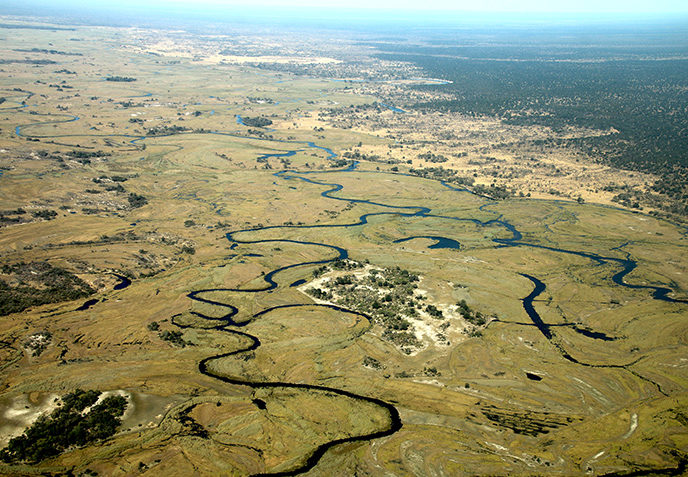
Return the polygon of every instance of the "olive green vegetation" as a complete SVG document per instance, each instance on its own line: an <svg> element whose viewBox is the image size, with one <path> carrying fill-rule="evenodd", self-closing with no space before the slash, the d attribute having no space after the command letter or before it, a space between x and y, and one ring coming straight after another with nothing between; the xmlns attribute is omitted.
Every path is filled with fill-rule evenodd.
<svg viewBox="0 0 688 477"><path fill-rule="evenodd" d="M255 127L264 127L269 126L273 124L271 120L263 117L242 117L242 121L246 126Z"/></svg>

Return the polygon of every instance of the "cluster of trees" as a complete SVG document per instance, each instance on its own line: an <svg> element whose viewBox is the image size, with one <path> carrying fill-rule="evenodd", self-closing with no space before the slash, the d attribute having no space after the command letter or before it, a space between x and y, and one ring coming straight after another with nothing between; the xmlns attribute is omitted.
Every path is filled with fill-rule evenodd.
<svg viewBox="0 0 688 477"><path fill-rule="evenodd" d="M465 320L477 326L481 326L487 323L485 316L481 312L477 311L471 309L465 300L460 300L457 304L460 313Z"/></svg>
<svg viewBox="0 0 688 477"><path fill-rule="evenodd" d="M368 154L362 153L358 151L347 151L343 153L343 157L349 159L367 161L374 162L391 165L396 164L400 164L403 162L401 160L392 158L382 158L381 156L374 154ZM396 172L399 170L398 167L392 167L391 170ZM405 161L407 164L411 164L412 162L410 159Z"/></svg>
<svg viewBox="0 0 688 477"><path fill-rule="evenodd" d="M82 159L87 159L104 157L111 156L111 153L105 152L100 150L91 152L87 151L77 150L73 150L66 153L68 157L79 160ZM89 161L85 163L91 163Z"/></svg>
<svg viewBox="0 0 688 477"><path fill-rule="evenodd" d="M380 160L380 156L371 154L371 155L366 154L359 151L347 151L343 153L343 157L348 159L359 160L363 160L367 161L376 162Z"/></svg>
<svg viewBox="0 0 688 477"><path fill-rule="evenodd" d="M242 117L242 122L245 126L252 127L265 127L269 126L273 124L272 120L262 117Z"/></svg>
<svg viewBox="0 0 688 477"><path fill-rule="evenodd" d="M430 304L428 304L425 309L425 310L428 314L434 318L441 319L444 317L443 312L434 305Z"/></svg>
<svg viewBox="0 0 688 477"><path fill-rule="evenodd" d="M131 101L120 101L120 102L115 103L120 105L124 108L139 108L144 107L144 104L140 102L139 103L135 103ZM137 118L130 118L129 122L140 122L142 123L143 121Z"/></svg>
<svg viewBox="0 0 688 477"><path fill-rule="evenodd" d="M0 211L0 224L5 224L20 223L24 221L23 215L24 216L26 215L26 211L22 208L18 208L14 210L8 210Z"/></svg>
<svg viewBox="0 0 688 477"><path fill-rule="evenodd" d="M473 187L473 192L477 194L486 196L490 197L494 199L502 200L506 199L515 195L515 191L509 188L504 185L490 184L489 186L481 185L477 185Z"/></svg>
<svg viewBox="0 0 688 477"><path fill-rule="evenodd" d="M330 163L330 167L333 168L340 168L345 167L349 165L349 161L345 159L333 159Z"/></svg>
<svg viewBox="0 0 688 477"><path fill-rule="evenodd" d="M306 290L306 292L317 299L324 300L329 300L333 298L333 296L331 293L316 287L312 287Z"/></svg>
<svg viewBox="0 0 688 477"><path fill-rule="evenodd" d="M130 206L132 208L138 208L143 206L147 204L148 202L147 198L145 196L131 192L127 198Z"/></svg>
<svg viewBox="0 0 688 477"><path fill-rule="evenodd" d="M186 127L175 125L170 126L164 125L150 128L146 130L146 136L150 137L161 136L166 136L178 134L189 131L190 129Z"/></svg>
<svg viewBox="0 0 688 477"><path fill-rule="evenodd" d="M364 267L363 263L353 260L347 260L337 259L332 262L328 265L324 265L318 268L313 271L313 277L316 278L332 270L336 270L340 271L345 270L354 270L359 269Z"/></svg>
<svg viewBox="0 0 688 477"><path fill-rule="evenodd" d="M193 343L188 342L183 339L183 332L176 330L160 330L160 326L158 322L154 321L147 325L148 330L153 331L158 331L158 335L160 339L170 342L175 345L182 347L185 347L186 345L190 345Z"/></svg>
<svg viewBox="0 0 688 477"><path fill-rule="evenodd" d="M412 168L408 169L410 174L425 178L443 181L458 185L466 185L470 186L474 184L475 180L472 176L460 176L456 170L450 169L446 169L441 166L437 167L421 168L416 169Z"/></svg>
<svg viewBox="0 0 688 477"><path fill-rule="evenodd" d="M52 54L56 55L73 56L83 56L83 53L66 52L52 49L46 49L32 48L30 49L15 49L14 51L20 52L37 53Z"/></svg>
<svg viewBox="0 0 688 477"><path fill-rule="evenodd" d="M126 189L122 186L121 182L125 182L129 179L127 177L119 176L114 176L110 177L103 175L93 178L92 182L103 185L105 191L113 191L119 193L126 193ZM99 193L103 191L97 190L91 190L87 189L86 192Z"/></svg>
<svg viewBox="0 0 688 477"><path fill-rule="evenodd" d="M51 220L55 218L58 214L54 210L46 209L41 209L43 210L33 211L31 215L35 218L40 218L46 220Z"/></svg>
<svg viewBox="0 0 688 477"><path fill-rule="evenodd" d="M434 154L431 152L427 152L418 155L418 158L424 160L428 162L437 163L442 163L447 162L448 159L444 156L440 154Z"/></svg>
<svg viewBox="0 0 688 477"><path fill-rule="evenodd" d="M45 65L53 64L57 64L57 62L52 60L44 59L0 59L0 65L17 64Z"/></svg>
<svg viewBox="0 0 688 477"><path fill-rule="evenodd" d="M457 303L458 310L462 317L469 323L474 326L466 332L472 337L478 337L482 336L482 331L481 327L487 323L487 319L481 312L473 310L470 308L464 299Z"/></svg>
<svg viewBox="0 0 688 477"><path fill-rule="evenodd" d="M250 103L255 104L274 104L275 102L272 98L266 97L252 97L250 96L246 98Z"/></svg>
<svg viewBox="0 0 688 477"><path fill-rule="evenodd" d="M108 76L110 77L106 77L106 81L115 82L132 82L136 81L136 78L131 77L119 76Z"/></svg>
<svg viewBox="0 0 688 477"><path fill-rule="evenodd" d="M385 367L380 361L373 357L367 356L364 357L363 364L364 366L379 370L384 368Z"/></svg>
<svg viewBox="0 0 688 477"><path fill-rule="evenodd" d="M688 217L688 188L682 189L682 185L676 185L676 181L671 178L663 177L658 180L649 190L645 190L625 184L621 185L611 184L604 187L604 191L616 193L611 200L627 207L641 210L646 206L651 207L675 216L682 217ZM666 193L662 193L662 186L658 184L667 184L667 187L675 188L672 192ZM652 210L650 214L656 214Z"/></svg>
<svg viewBox="0 0 688 477"><path fill-rule="evenodd" d="M51 303L80 299L94 294L95 290L77 276L61 268L55 267L47 262L37 262L25 263L21 262L13 265L3 265L1 270L3 275L10 275L17 284L12 284L0 279L0 316L20 312L30 307Z"/></svg>
<svg viewBox="0 0 688 477"><path fill-rule="evenodd" d="M57 455L71 447L86 445L112 436L121 422L121 418L127 406L127 400L121 396L109 396L94 406L102 392L91 390L85 391L78 389L62 397L62 405L49 415L41 417L21 435L10 440L6 448L0 451L0 458L8 463L23 462L34 463ZM84 412L88 406L92 406L88 412Z"/></svg>
<svg viewBox="0 0 688 477"><path fill-rule="evenodd" d="M418 316L418 310L423 309L422 298L414 295L419 279L419 275L397 267L380 270L372 269L369 274L359 278L352 274L338 276L323 283L323 289L311 288L306 291L317 298L332 301L347 308L365 313L373 318L375 322L384 328L383 338L405 348L419 346L420 342L410 330L411 325L407 318ZM354 270L364 265L350 260L339 260L330 266L335 270ZM320 276L328 270L325 266L314 271L314 276Z"/></svg>
<svg viewBox="0 0 688 477"><path fill-rule="evenodd" d="M182 337L183 333L179 331L174 330L170 331L166 330L160 332L159 335L160 338L165 341L168 341L178 346L185 347L187 343Z"/></svg>

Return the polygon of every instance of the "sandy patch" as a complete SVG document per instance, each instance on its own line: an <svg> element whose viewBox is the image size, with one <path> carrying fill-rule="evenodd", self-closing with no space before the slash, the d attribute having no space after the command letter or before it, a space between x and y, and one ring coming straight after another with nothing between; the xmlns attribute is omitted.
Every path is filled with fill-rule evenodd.
<svg viewBox="0 0 688 477"><path fill-rule="evenodd" d="M630 437L638 427L638 416L635 412L631 417L629 430L623 437L623 439L626 439Z"/></svg>
<svg viewBox="0 0 688 477"><path fill-rule="evenodd" d="M0 402L0 414L3 418L0 422L0 447L5 447L11 438L21 435L25 429L32 425L40 416L49 414L55 409L60 401L59 395L55 394L47 394L35 396L31 396L26 394L11 398L5 402Z"/></svg>

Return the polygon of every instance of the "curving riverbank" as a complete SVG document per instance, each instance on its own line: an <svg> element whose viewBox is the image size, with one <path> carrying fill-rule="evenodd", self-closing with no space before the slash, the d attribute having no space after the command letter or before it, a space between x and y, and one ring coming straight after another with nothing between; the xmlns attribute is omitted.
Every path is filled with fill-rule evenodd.
<svg viewBox="0 0 688 477"><path fill-rule="evenodd" d="M198 365L199 372L205 375L229 384L246 386L255 389L275 388L296 389L315 391L322 391L372 404L384 409L389 417L389 426L378 431L329 441L317 447L306 459L301 465L288 471L254 474L254 476L294 476L305 472L313 468L328 449L341 444L366 441L388 436L398 431L402 426L401 418L397 409L391 404L379 399L332 387L327 386L275 381L253 381L236 377L231 377L216 373L211 370L209 364L213 361L256 350L262 345L259 338L248 333L228 328L245 326L256 319L278 309L306 307L317 307L326 308L360 317L368 321L368 329L371 325L372 319L364 313L356 312L335 305L321 304L304 304L280 305L266 309L252 315L251 319L243 322L236 322L233 318L238 312L237 307L212 300L204 299L198 295L205 292L218 291L218 289L209 289L192 292L187 295L190 299L223 307L229 310L227 314L219 318L209 316L195 312L193 314L206 320L219 322L213 327L207 328L236 335L248 340L248 344L238 349L206 358L200 361ZM173 319L173 324L182 329L194 327L190 325L180 324ZM257 291L255 290L233 290L237 291Z"/></svg>
<svg viewBox="0 0 688 477"><path fill-rule="evenodd" d="M247 245L263 243L288 243L323 247L335 251L337 256L323 260L302 262L275 269L262 276L266 286L252 289L220 288L193 291L188 295L191 299L228 308L229 312L222 318L212 318L196 313L200 317L223 322L215 329L246 337L251 343L240 349L206 358L199 363L199 372L228 383L244 385L252 388L277 387L324 390L373 403L386 409L390 416L392 426L378 432L329 442L321 446L300 466L287 472L259 475L296 475L311 469L328 449L340 443L369 440L388 435L401 428L398 410L392 405L376 398L358 395L342 390L314 385L279 382L257 382L214 374L208 368L209 362L254 350L261 345L258 337L227 328L244 326L253 320L277 308L317 305L283 305L254 314L249 321L238 323L232 320L239 310L231 305L199 296L205 292L219 291L252 293L273 290L279 286L275 278L280 272L290 269L323 264L348 257L348 250L332 244L287 239L241 240L238 236L244 233L281 229L321 229L366 226L369 217L384 215L441 219L469 222L481 227L499 227L509 233L511 237L491 239L496 247L529 247L586 258L600 265L616 265L622 268L609 279L616 285L636 290L649 290L653 299L677 303L687 303L688 301L668 296L673 290L667 287L628 284L625 280L626 276L638 267L638 263L627 254L626 258L603 256L596 253L565 249L534 244L523 241L523 234L512 224L501 216L483 221L477 219L437 215L431 213L431 209L422 205L408 206L397 206L364 199L340 197L335 195L343 190L343 184L320 181L305 177L310 174L328 174L346 172L368 173L356 170L358 164L354 163L346 169L331 171L281 171L273 175L284 180L298 180L311 184L326 187L321 196L334 200L372 205L389 210L364 214L357 221L343 224L289 225L260 227L239 230L227 233L226 237L234 250L238 244ZM547 340L558 349L564 359L578 365L603 368L621 368L654 385L661 394L667 395L658 384L630 369L640 358L631 363L622 365L600 365L582 362L573 357L554 340L555 336L549 325L542 320L535 309L533 302L546 288L545 284L531 275L521 274L535 285L534 289L528 296L522 299L525 311ZM436 242L428 248L460 248L459 242L452 238L434 235L410 237L393 241L399 243L417 238L431 239ZM603 333L592 330L582 330L574 326L575 331L591 339L614 340ZM318 305L349 313L355 313L350 310L329 305ZM443 183L448 189L460 192L471 192ZM276 157L280 154L267 154L260 157ZM304 280L298 280L289 286L301 284Z"/></svg>

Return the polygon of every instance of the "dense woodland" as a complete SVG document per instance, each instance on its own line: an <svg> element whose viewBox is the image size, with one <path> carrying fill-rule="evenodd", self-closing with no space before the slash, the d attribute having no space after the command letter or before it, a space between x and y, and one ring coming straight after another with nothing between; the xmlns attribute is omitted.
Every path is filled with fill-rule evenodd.
<svg viewBox="0 0 688 477"><path fill-rule="evenodd" d="M421 110L453 111L474 116L493 116L513 125L545 125L559 132L570 126L590 128L603 133L582 138L556 141L579 147L596 160L625 169L654 173L663 177L652 188L671 199L664 210L681 215L688 214L688 59L670 59L688 55L688 48L675 47L668 51L661 47L625 48L621 46L588 48L542 49L523 47L451 47L394 45L385 43L377 46L389 53L377 55L386 60L409 61L425 69L428 75L453 81L452 85L418 86L422 90L449 93L451 98L417 103L414 107Z"/></svg>

